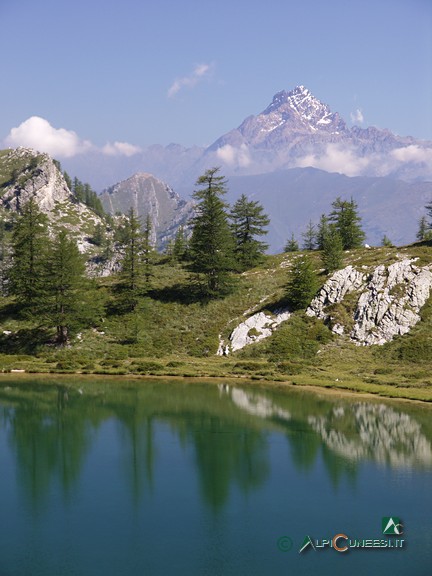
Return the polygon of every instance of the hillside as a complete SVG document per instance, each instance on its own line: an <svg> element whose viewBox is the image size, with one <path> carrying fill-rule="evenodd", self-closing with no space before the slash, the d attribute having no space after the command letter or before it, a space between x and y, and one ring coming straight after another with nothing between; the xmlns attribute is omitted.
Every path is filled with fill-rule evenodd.
<svg viewBox="0 0 432 576"><path fill-rule="evenodd" d="M68 348L57 349L46 343L31 340L29 323L15 315L11 298L1 300L0 366L2 370L23 370L45 372L115 374L238 377L366 391L389 396L432 400L432 306L430 297L420 311L421 319L405 336L398 336L383 346L356 346L346 334L336 335L324 321L297 311L266 339L226 356L216 356L220 338L228 339L234 328L247 317L260 311L273 315L282 306L286 305L284 293L292 260L302 255L293 253L267 257L263 265L238 276L234 292L224 298L203 303L194 291L191 276L184 265L172 263L160 256L155 266L151 290L141 303L137 312L120 315L110 310L110 289L113 279L109 277L98 279L100 296L105 298L107 312L93 328L82 331ZM387 265L414 257L417 266L426 267L432 265L432 247L420 244L401 248L384 248L355 250L345 254L344 266L351 264L368 276L383 263ZM349 322L354 310L352 297L335 306L333 313L342 322ZM316 267L320 267L319 252L312 252ZM321 275L322 285L327 278Z"/></svg>

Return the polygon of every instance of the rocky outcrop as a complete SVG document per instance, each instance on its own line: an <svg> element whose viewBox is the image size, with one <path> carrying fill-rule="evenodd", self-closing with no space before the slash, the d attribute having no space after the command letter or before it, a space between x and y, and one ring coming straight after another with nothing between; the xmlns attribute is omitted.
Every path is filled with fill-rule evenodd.
<svg viewBox="0 0 432 576"><path fill-rule="evenodd" d="M50 234L60 227L66 229L75 240L81 253L85 253L89 260L88 269L91 274L97 275L106 274L105 269L113 263L101 263L97 248L91 240L97 226L99 225L106 229L106 222L85 204L81 202L72 194L58 165L48 154L43 154L29 148L18 148L5 151L0 154L0 208L4 209L4 214L18 212L31 198L35 201L41 211L48 216Z"/></svg>
<svg viewBox="0 0 432 576"><path fill-rule="evenodd" d="M360 345L383 344L390 341L397 335L405 335L420 319L420 311L429 297L432 286L432 266L419 267L414 264L415 260L404 259L387 267L383 265L378 266L369 277L350 266L337 272L327 281L313 300L306 312L310 316L315 316L326 321L333 320L327 306L342 302L347 294L354 291L360 293L352 316L353 326L350 326L350 339ZM336 321L333 326L333 331L340 334L344 332L344 327Z"/></svg>
<svg viewBox="0 0 432 576"><path fill-rule="evenodd" d="M366 287L359 299L355 316L355 324L350 337L356 342L367 345L374 344L383 344L393 339L394 336L406 334L420 319L419 313L429 297L432 286L432 273L429 267L421 268L414 265L412 259L395 263L387 268L383 265L377 267Z"/></svg>
<svg viewBox="0 0 432 576"><path fill-rule="evenodd" d="M330 279L326 282L317 295L312 301L306 313L310 316L315 316L325 320L328 316L324 309L329 305L341 302L348 293L358 290L364 286L365 282L365 277L364 273L358 271L352 266L347 266L346 268L336 271Z"/></svg>
<svg viewBox="0 0 432 576"><path fill-rule="evenodd" d="M3 187L3 193L0 199L0 204L7 209L16 211L31 198L35 200L42 212L49 214L53 211L57 203L74 200L63 176L52 159L48 154L39 154L31 149L17 148L10 151L2 160L3 166L19 166L20 168L10 168L13 176L9 185L7 181Z"/></svg>
<svg viewBox="0 0 432 576"><path fill-rule="evenodd" d="M231 333L229 339L229 343L225 343L221 338L217 355L227 355L231 352L241 349L248 345L266 338L270 336L279 325L290 317L290 312L286 309L278 309L273 314L260 312L254 314L238 325Z"/></svg>

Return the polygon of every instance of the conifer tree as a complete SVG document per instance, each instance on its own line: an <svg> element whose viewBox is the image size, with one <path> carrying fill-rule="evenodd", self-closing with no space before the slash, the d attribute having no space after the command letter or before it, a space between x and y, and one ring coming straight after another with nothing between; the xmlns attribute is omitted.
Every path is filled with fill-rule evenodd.
<svg viewBox="0 0 432 576"><path fill-rule="evenodd" d="M419 221L419 226L418 231L416 235L417 240L421 241L426 239L427 234L428 230L428 225L426 216L422 216L420 220Z"/></svg>
<svg viewBox="0 0 432 576"><path fill-rule="evenodd" d="M64 346L78 329L89 326L95 318L101 311L98 301L85 274L85 261L79 251L75 240L69 236L69 231L61 229L50 244L49 258L46 265L47 271L44 296L41 302L43 306L43 317L45 325L56 328L56 343Z"/></svg>
<svg viewBox="0 0 432 576"><path fill-rule="evenodd" d="M284 248L285 253L286 252L295 252L299 251L299 246L297 241L294 236L294 233L292 233L291 237L287 242Z"/></svg>
<svg viewBox="0 0 432 576"><path fill-rule="evenodd" d="M232 227L235 243L234 254L240 270L246 270L258 264L262 259L264 253L268 246L265 242L257 240L255 236L261 236L267 234L266 228L270 221L267 215L263 213L263 208L258 201L249 201L244 193L240 198L236 201L231 210L230 215L232 222Z"/></svg>
<svg viewBox="0 0 432 576"><path fill-rule="evenodd" d="M296 258L293 263L292 267L289 274L289 279L286 293L289 304L293 310L305 309L310 303L318 288L318 280L312 260L307 255L303 255Z"/></svg>
<svg viewBox="0 0 432 576"><path fill-rule="evenodd" d="M360 225L361 219L358 214L357 209L357 205L352 198L350 201L345 201L338 197L332 204L333 210L330 214L329 218L330 222L334 224L342 239L343 248L344 250L361 247L363 244L365 239L365 235Z"/></svg>
<svg viewBox="0 0 432 576"><path fill-rule="evenodd" d="M180 261L185 260L187 256L188 246L188 242L185 231L184 226L180 225L178 229L175 236L172 246L172 256L175 260Z"/></svg>
<svg viewBox="0 0 432 576"><path fill-rule="evenodd" d="M330 233L330 226L328 217L324 214L322 214L319 222L316 236L317 248L319 250L324 250L324 244L326 236Z"/></svg>
<svg viewBox="0 0 432 576"><path fill-rule="evenodd" d="M341 268L343 263L343 248L342 239L339 233L334 226L330 226L323 237L322 261L327 273L331 273Z"/></svg>
<svg viewBox="0 0 432 576"><path fill-rule="evenodd" d="M121 262L121 267L117 289L120 295L120 308L124 311L134 311L138 305L139 299L144 293L143 258L143 234L141 228L141 224L132 207L126 216L124 225L119 232L124 252Z"/></svg>
<svg viewBox="0 0 432 576"><path fill-rule="evenodd" d="M46 215L42 213L34 199L30 199L21 209L21 213L15 224L12 235L12 266L10 272L10 291L17 299L24 313L32 315L37 313L37 309L45 288L45 265L48 242L48 234L47 230L48 220Z"/></svg>
<svg viewBox="0 0 432 576"><path fill-rule="evenodd" d="M153 226L151 218L149 214L146 217L144 228L142 236L142 254L143 270L146 283L148 288L150 281L153 274L152 270L154 253L155 251L152 242L152 232Z"/></svg>
<svg viewBox="0 0 432 576"><path fill-rule="evenodd" d="M303 250L315 250L317 242L316 241L317 237L316 228L312 221L310 221L306 230L302 235L303 241Z"/></svg>
<svg viewBox="0 0 432 576"><path fill-rule="evenodd" d="M381 245L384 247L393 247L393 244L391 240L386 236L388 235L384 235L381 241Z"/></svg>
<svg viewBox="0 0 432 576"><path fill-rule="evenodd" d="M5 295L7 291L7 287L9 278L9 274L11 265L11 251L10 240L9 235L6 229L6 223L4 219L0 216L0 295Z"/></svg>
<svg viewBox="0 0 432 576"><path fill-rule="evenodd" d="M192 195L197 200L196 215L192 220L193 230L190 245L191 270L203 276L205 280L202 286L204 293L210 297L222 295L230 286L230 271L234 268L233 251L233 239L228 221L227 206L220 197L226 193L226 182L224 177L218 174L219 168L215 167L206 171L196 182L200 188Z"/></svg>

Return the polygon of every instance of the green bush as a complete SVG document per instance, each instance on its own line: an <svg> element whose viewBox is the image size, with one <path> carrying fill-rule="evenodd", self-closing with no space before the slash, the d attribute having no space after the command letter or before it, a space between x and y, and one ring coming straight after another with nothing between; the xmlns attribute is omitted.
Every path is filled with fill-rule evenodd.
<svg viewBox="0 0 432 576"><path fill-rule="evenodd" d="M431 361L432 357L432 340L431 336L420 335L414 336L401 340L399 348L399 352L398 356L400 360L405 360L411 362L422 362Z"/></svg>
<svg viewBox="0 0 432 576"><path fill-rule="evenodd" d="M329 341L332 337L330 332L326 326L320 321L314 318L310 318L304 315L293 315L289 322L284 323L276 330L271 339L268 349L269 358L272 361L278 362L291 359L309 359L314 357L318 351L319 345Z"/></svg>
<svg viewBox="0 0 432 576"><path fill-rule="evenodd" d="M284 374L291 375L297 375L301 373L303 368L299 365L291 362L281 362L277 364L277 370L282 373Z"/></svg>
<svg viewBox="0 0 432 576"><path fill-rule="evenodd" d="M256 362L248 361L238 361L233 367L232 371L235 372L256 372L262 370L266 367L265 364Z"/></svg>
<svg viewBox="0 0 432 576"><path fill-rule="evenodd" d="M164 366L161 364L156 362L150 361L144 361L146 362L141 362L138 364L132 366L133 370L139 373L146 373L163 370Z"/></svg>

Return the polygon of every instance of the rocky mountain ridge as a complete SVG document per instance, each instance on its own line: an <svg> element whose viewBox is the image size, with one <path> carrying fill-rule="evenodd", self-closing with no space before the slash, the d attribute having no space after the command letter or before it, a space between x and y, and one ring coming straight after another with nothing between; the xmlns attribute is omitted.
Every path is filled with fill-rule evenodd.
<svg viewBox="0 0 432 576"><path fill-rule="evenodd" d="M164 249L169 241L173 239L180 225L186 226L193 214L193 204L182 199L170 186L148 173L138 173L125 180L118 183L104 191L100 197L105 210L112 215L117 212L126 213L132 207L139 218L143 220L149 215L152 223L152 231L153 243L160 249Z"/></svg>
<svg viewBox="0 0 432 576"><path fill-rule="evenodd" d="M42 154L31 149L23 148L0 151L0 208L5 216L18 212L21 206L31 199L35 200L41 211L47 215L53 230L64 226L76 239L81 252L91 254L95 246L89 241L95 229L99 225L106 227L104 220L92 210L72 194L58 165L48 154Z"/></svg>

